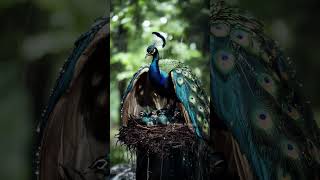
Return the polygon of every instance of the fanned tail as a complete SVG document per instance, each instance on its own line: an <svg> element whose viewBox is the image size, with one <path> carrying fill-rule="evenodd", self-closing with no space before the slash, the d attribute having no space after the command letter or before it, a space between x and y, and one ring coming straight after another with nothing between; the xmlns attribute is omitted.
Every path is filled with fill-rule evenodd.
<svg viewBox="0 0 320 180"><path fill-rule="evenodd" d="M215 113L225 124L238 144L242 154L246 157L256 177L260 179L316 179L319 175L319 155L320 151L319 138L319 128L314 120L310 106L301 93L301 84L297 83L295 70L289 65L293 63L286 58L276 43L263 32L263 26L258 20L237 8L227 6L225 2L219 1L211 4L211 28L210 47L212 55L211 62L211 95Z"/></svg>

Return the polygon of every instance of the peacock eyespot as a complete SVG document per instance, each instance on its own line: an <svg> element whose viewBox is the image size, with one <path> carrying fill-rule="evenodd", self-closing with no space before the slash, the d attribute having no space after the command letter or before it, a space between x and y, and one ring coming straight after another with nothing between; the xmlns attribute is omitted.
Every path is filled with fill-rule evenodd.
<svg viewBox="0 0 320 180"><path fill-rule="evenodd" d="M225 61L229 59L228 55L223 54L222 56L222 60L223 60Z"/></svg>
<svg viewBox="0 0 320 180"><path fill-rule="evenodd" d="M258 109L254 110L252 116L254 125L258 128L266 132L267 133L272 133L272 132L274 128L274 124L272 118L272 117L269 112L265 109L264 108L262 109Z"/></svg>
<svg viewBox="0 0 320 180"><path fill-rule="evenodd" d="M182 73L184 76L188 76L188 72L187 71L183 71Z"/></svg>
<svg viewBox="0 0 320 180"><path fill-rule="evenodd" d="M230 26L226 24L222 23L218 23L213 25L212 25L210 29L211 29L211 33L215 36L218 37L224 37L228 35L230 31Z"/></svg>
<svg viewBox="0 0 320 180"><path fill-rule="evenodd" d="M288 150L291 151L293 150L293 146L290 144L288 144L287 147Z"/></svg>
<svg viewBox="0 0 320 180"><path fill-rule="evenodd" d="M236 30L232 32L231 39L235 42L241 46L246 47L248 47L250 44L250 40L249 33L243 30Z"/></svg>
<svg viewBox="0 0 320 180"><path fill-rule="evenodd" d="M197 92L197 87L195 85L191 85L191 89L195 92Z"/></svg>
<svg viewBox="0 0 320 180"><path fill-rule="evenodd" d="M234 69L235 65L235 58L233 54L227 50L219 50L214 57L215 58L214 61L216 66L220 72L220 73L225 74L225 75L229 73Z"/></svg>
<svg viewBox="0 0 320 180"><path fill-rule="evenodd" d="M259 117L261 120L265 120L267 116L266 115L262 113L262 114L259 115Z"/></svg>
<svg viewBox="0 0 320 180"><path fill-rule="evenodd" d="M204 112L204 108L202 106L198 106L198 110L201 112Z"/></svg>
<svg viewBox="0 0 320 180"><path fill-rule="evenodd" d="M181 85L185 82L184 81L182 77L178 77L177 79L177 83L180 85Z"/></svg>
<svg viewBox="0 0 320 180"><path fill-rule="evenodd" d="M273 79L269 74L263 73L259 75L258 80L259 83L262 87L264 89L268 92L273 96L276 96L277 94L277 88L276 84Z"/></svg>
<svg viewBox="0 0 320 180"><path fill-rule="evenodd" d="M298 159L299 157L299 151L298 147L294 144L295 143L289 140L285 139L282 142L282 147L284 154L285 154L289 157L294 159Z"/></svg>
<svg viewBox="0 0 320 180"><path fill-rule="evenodd" d="M189 96L189 102L192 102L190 103L195 104L196 102L196 100L194 96Z"/></svg>

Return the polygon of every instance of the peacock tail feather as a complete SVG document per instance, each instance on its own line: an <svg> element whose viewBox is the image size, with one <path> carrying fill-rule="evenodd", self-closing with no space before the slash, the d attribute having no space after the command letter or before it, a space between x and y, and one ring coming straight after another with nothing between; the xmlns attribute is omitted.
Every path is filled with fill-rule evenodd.
<svg viewBox="0 0 320 180"><path fill-rule="evenodd" d="M207 97L199 81L195 80L197 79L192 73L190 69L185 67L180 68L176 68L171 71L171 78L173 82L176 95L182 104L188 114L189 118L185 118L192 120L187 124L190 124L194 130L198 137L203 137L207 139L209 134L209 125L208 118L210 113L209 104Z"/></svg>
<svg viewBox="0 0 320 180"><path fill-rule="evenodd" d="M259 21L237 8L227 6L222 0L211 4L210 31L211 75L211 95L214 112L226 126L239 146L242 155L248 160L253 176L262 180L285 179L298 180L319 178L320 163L319 159L320 149L320 131L314 119L308 102L301 95L301 84L297 83L295 71L290 60L286 57L274 41L263 32L263 26ZM242 178L248 180L248 176Z"/></svg>

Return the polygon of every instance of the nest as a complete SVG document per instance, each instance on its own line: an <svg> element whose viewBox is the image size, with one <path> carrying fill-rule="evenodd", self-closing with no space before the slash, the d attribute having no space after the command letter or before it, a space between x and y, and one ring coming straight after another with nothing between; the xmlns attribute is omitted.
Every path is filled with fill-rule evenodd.
<svg viewBox="0 0 320 180"><path fill-rule="evenodd" d="M123 144L127 146L130 151L135 151L137 150L146 152L150 154L161 154L165 156L169 155L173 149L179 149L185 151L192 151L196 145L197 141L194 133L190 131L189 127L185 124L179 123L170 124L166 125L149 126L143 125L139 123L140 119L138 118L131 117L128 121L126 128L125 126L121 127L118 136L118 140Z"/></svg>

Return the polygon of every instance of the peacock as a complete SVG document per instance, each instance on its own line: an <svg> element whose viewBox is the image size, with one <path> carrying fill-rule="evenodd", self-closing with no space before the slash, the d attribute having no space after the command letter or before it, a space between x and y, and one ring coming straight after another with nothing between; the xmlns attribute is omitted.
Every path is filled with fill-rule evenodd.
<svg viewBox="0 0 320 180"><path fill-rule="evenodd" d="M133 121L138 119L138 127L145 126L140 130L146 130L147 135L160 129L165 129L161 133L171 132L179 127L174 124L185 124L187 128L168 140L164 134L160 134L154 145L157 146L160 144L160 149L166 146L160 143L168 144L172 143L172 147L169 158L164 158L161 153L154 154L142 151L139 147L144 148L143 146L139 146L137 150L137 156L136 175L137 179L159 179L160 176L163 179L193 179L195 170L194 164L198 164L200 160L196 158L197 154L184 154L184 152L191 151L192 146L189 147L185 145L177 144L173 141L183 141L182 139L187 137L189 131L195 138L191 141L207 142L209 135L209 115L210 111L208 98L200 82L188 67L177 60L160 58L158 48L165 47L166 42L164 37L158 32L153 32L153 35L159 40L147 47L146 57L151 56L152 60L150 65L141 67L133 76L124 94L121 106L121 113L122 127L120 130L130 126ZM142 144L146 141L138 138L137 143L130 140L125 142L136 144ZM142 131L138 131L133 137L141 136ZM126 134L133 133L133 129ZM125 138L121 135L120 140ZM179 149L182 145L183 150ZM165 128L170 126L167 130Z"/></svg>
<svg viewBox="0 0 320 180"><path fill-rule="evenodd" d="M37 129L39 137L35 155L35 162L37 179L42 180L90 180L105 179L109 173L108 150L109 152L109 126L107 106L109 102L108 98L109 86L108 71L109 45L109 22L108 18L101 18L92 26L90 30L79 37L71 54L65 63L56 82L56 84L52 92L47 106L43 112L41 120Z"/></svg>
<svg viewBox="0 0 320 180"><path fill-rule="evenodd" d="M234 167L228 172L237 174L238 178L248 180L252 179L267 180L312 180L320 178L320 131L313 117L309 102L301 95L301 84L297 82L295 72L291 60L287 58L275 42L264 33L262 23L238 8L228 6L224 1L218 1L210 4L211 8L210 25L210 41L211 97L212 108L211 112L212 122L211 126L214 130L215 147L219 148L230 161L229 167ZM219 123L224 125L218 128Z"/></svg>
<svg viewBox="0 0 320 180"><path fill-rule="evenodd" d="M152 60L151 64L148 66L141 67L134 75L127 88L121 104L121 117L123 125L126 127L129 116L141 116L146 123L151 121L162 124L174 123L174 119L182 119L175 116L178 114L182 114L184 119L191 131L195 133L198 138L205 139L209 138L209 125L208 120L210 110L207 96L200 83L200 82L187 66L177 60L169 59L160 59L157 47L157 43L154 43L147 48L146 57L151 56ZM161 38L162 42L162 48L165 48L166 40L159 32L153 32L154 36Z"/></svg>

